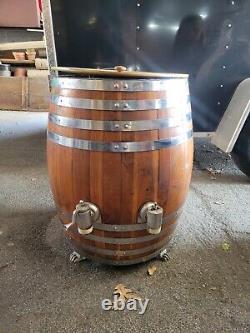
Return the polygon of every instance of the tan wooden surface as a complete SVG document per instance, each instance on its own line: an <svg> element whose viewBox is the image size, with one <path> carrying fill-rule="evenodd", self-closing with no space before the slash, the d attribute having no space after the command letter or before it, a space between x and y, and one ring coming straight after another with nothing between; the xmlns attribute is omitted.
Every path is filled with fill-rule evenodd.
<svg viewBox="0 0 250 333"><path fill-rule="evenodd" d="M122 77L143 78L169 78L167 77L184 78L189 76L186 74L164 73L143 72L137 71L119 71L112 69L103 69L85 68L63 67L52 67L51 69L62 73L75 74L85 76L96 76L117 77Z"/></svg>
<svg viewBox="0 0 250 333"><path fill-rule="evenodd" d="M25 84L26 80L25 78L17 77L0 77L0 109L18 110L22 110L25 106Z"/></svg>
<svg viewBox="0 0 250 333"><path fill-rule="evenodd" d="M28 42L20 42L2 43L0 45L0 51L13 50L24 50L33 48L36 49L42 49L46 47L45 42L46 41L30 41Z"/></svg>
<svg viewBox="0 0 250 333"><path fill-rule="evenodd" d="M19 65L20 63L20 65L35 64L35 61L31 60L24 60L8 59L3 58L1 59L0 60L3 64L15 64Z"/></svg>
<svg viewBox="0 0 250 333"><path fill-rule="evenodd" d="M29 110L35 109L36 110L48 110L49 108L50 93L49 91L48 78L46 77L44 78L27 78L28 84L28 95L27 93L28 99L28 104L27 106Z"/></svg>
<svg viewBox="0 0 250 333"><path fill-rule="evenodd" d="M50 98L48 81L48 77L41 78L15 77L0 77L0 110L32 111L48 111L49 107L49 102Z"/></svg>

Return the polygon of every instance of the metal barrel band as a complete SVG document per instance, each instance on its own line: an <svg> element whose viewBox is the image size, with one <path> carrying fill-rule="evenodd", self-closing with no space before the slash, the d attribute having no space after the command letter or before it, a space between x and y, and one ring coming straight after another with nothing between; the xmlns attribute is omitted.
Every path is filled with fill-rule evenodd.
<svg viewBox="0 0 250 333"><path fill-rule="evenodd" d="M79 90L96 91L112 91L144 92L148 92L165 91L172 88L173 84L175 84L178 88L182 88L187 89L187 79L181 79L177 77L169 77L165 79L157 79L153 80L139 79L121 80L107 79L89 79L67 78L53 78L51 84L52 88L69 89ZM174 78L174 82L171 80Z"/></svg>
<svg viewBox="0 0 250 333"><path fill-rule="evenodd" d="M181 103L179 98L169 99L132 100L106 100L86 99L71 97L52 95L51 98L51 102L56 105L65 107L85 109L92 110L97 110L120 111L136 111L155 110L168 108L173 107L177 107L181 105L186 105L189 101L189 95L186 95L184 99L181 97Z"/></svg>
<svg viewBox="0 0 250 333"><path fill-rule="evenodd" d="M81 246L83 250L89 251L93 252L97 254L111 256L129 256L138 255L150 252L160 248L165 244L166 244L166 240L170 237L167 233L161 241L145 247L144 248L128 250L115 250L98 248L94 246L88 245L81 242Z"/></svg>
<svg viewBox="0 0 250 333"><path fill-rule="evenodd" d="M112 121L92 120L88 120L76 118L65 117L58 115L52 112L49 116L49 120L50 122L63 127L67 127L87 130L102 131L136 131L157 130L167 128L172 128L184 125L189 121L191 121L191 113L186 113L185 117L179 118L164 118L152 120L125 121Z"/></svg>
<svg viewBox="0 0 250 333"><path fill-rule="evenodd" d="M154 240L156 240L161 236L159 235L150 235L136 238L119 238L103 237L90 234L90 235L83 236L83 238L88 240L106 243L109 244L113 244L126 245L133 244L142 243Z"/></svg>
<svg viewBox="0 0 250 333"><path fill-rule="evenodd" d="M59 135L53 132L48 131L48 139L53 142L62 146L84 150L93 151L124 153L138 152L153 151L178 145L183 143L192 137L193 131L189 130L182 135L165 139L161 139L156 141L126 142L111 142L95 141L85 140L67 137Z"/></svg>

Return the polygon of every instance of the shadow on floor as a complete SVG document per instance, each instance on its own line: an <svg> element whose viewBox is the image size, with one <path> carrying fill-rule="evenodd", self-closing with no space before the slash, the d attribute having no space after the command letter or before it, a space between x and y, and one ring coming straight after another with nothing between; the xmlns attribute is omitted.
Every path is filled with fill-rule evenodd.
<svg viewBox="0 0 250 333"><path fill-rule="evenodd" d="M27 135L24 134L19 136L14 134L14 132L7 136L0 135L0 149L5 149L5 148L9 149L20 150L29 149L33 150L38 149L43 149L45 144L46 144L46 132L47 131L43 130L42 131L31 134L27 134Z"/></svg>

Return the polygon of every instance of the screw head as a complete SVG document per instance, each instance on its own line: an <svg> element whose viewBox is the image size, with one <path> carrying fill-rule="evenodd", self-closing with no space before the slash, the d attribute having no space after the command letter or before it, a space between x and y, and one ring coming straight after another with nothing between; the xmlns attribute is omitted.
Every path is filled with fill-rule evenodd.
<svg viewBox="0 0 250 333"><path fill-rule="evenodd" d="M119 85L116 81L116 83L114 83L114 87L115 89L119 89Z"/></svg>
<svg viewBox="0 0 250 333"><path fill-rule="evenodd" d="M128 89L128 84L126 83L124 83L123 87L124 89Z"/></svg>
<svg viewBox="0 0 250 333"><path fill-rule="evenodd" d="M121 126L119 124L115 124L115 128L119 128Z"/></svg>
<svg viewBox="0 0 250 333"><path fill-rule="evenodd" d="M128 109L129 108L129 104L127 103L125 103L124 106L125 109Z"/></svg>
<svg viewBox="0 0 250 333"><path fill-rule="evenodd" d="M123 148L123 150L127 150L128 148L128 146L124 145Z"/></svg>
<svg viewBox="0 0 250 333"><path fill-rule="evenodd" d="M126 129L131 129L131 125L129 124L125 124L124 127Z"/></svg>
<svg viewBox="0 0 250 333"><path fill-rule="evenodd" d="M115 103L114 105L117 110L120 106L120 104L119 103Z"/></svg>
<svg viewBox="0 0 250 333"><path fill-rule="evenodd" d="M119 145L115 145L114 148L116 150L120 149L119 148Z"/></svg>

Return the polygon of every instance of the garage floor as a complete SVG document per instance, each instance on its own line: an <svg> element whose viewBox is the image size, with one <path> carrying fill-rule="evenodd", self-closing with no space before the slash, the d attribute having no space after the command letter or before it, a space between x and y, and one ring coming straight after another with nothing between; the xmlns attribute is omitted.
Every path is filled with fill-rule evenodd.
<svg viewBox="0 0 250 333"><path fill-rule="evenodd" d="M126 268L117 268L105 266L88 261L77 264L70 263L68 259L70 251L64 239L61 226L54 220L55 208L49 188L46 166L45 143L47 114L42 113L0 112L0 285L0 333L49 332L145 332L219 332L250 332L249 254L250 184L247 178L235 167L230 158L203 140L197 141L193 177L188 200L172 244L171 259L165 263L155 260L151 262L158 268L152 277L147 275L148 263ZM122 283L140 293L144 297L150 299L149 305L145 314L141 315L133 311L102 311L101 300L105 298L111 298L114 288L118 283ZM223 170L215 175L206 169Z"/></svg>

